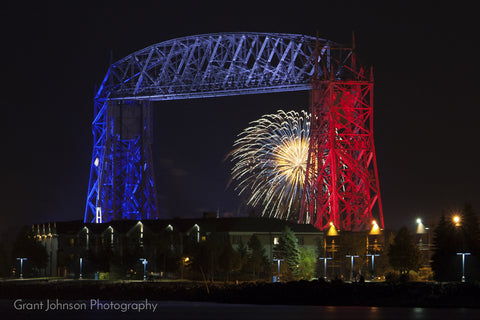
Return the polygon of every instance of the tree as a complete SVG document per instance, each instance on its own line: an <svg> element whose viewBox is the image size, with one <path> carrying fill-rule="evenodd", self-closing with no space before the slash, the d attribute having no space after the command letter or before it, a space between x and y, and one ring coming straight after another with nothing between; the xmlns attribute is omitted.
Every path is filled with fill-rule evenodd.
<svg viewBox="0 0 480 320"><path fill-rule="evenodd" d="M462 212L462 222L460 228L460 232L462 236L462 252L467 252L471 253L466 262L466 270L465 270L467 278L474 280L480 280L480 229L478 217L475 213L471 204L470 203L466 203ZM459 258L457 255L457 264L459 264Z"/></svg>
<svg viewBox="0 0 480 320"><path fill-rule="evenodd" d="M298 273L298 277L301 279L307 280L311 280L315 276L316 264L316 254L314 249L310 248L300 248L300 255Z"/></svg>
<svg viewBox="0 0 480 320"><path fill-rule="evenodd" d="M241 239L238 246L237 251L240 257L241 268L240 269L240 275L243 279L245 277L248 272L248 259L249 261L248 252L248 248Z"/></svg>
<svg viewBox="0 0 480 320"><path fill-rule="evenodd" d="M471 204L466 203L462 212L461 225L460 227L463 238L462 249L469 252L473 255L478 255L480 248L480 230L478 217L476 215Z"/></svg>
<svg viewBox="0 0 480 320"><path fill-rule="evenodd" d="M227 241L219 258L219 269L224 272L225 277L225 281L229 281L231 272L241 269L241 258L239 253L233 249L232 245L231 245L230 241Z"/></svg>
<svg viewBox="0 0 480 320"><path fill-rule="evenodd" d="M391 266L396 270L400 271L401 275L408 275L409 271L412 270L417 271L421 265L422 258L422 254L421 252L415 243L414 237L406 227L402 227L398 232L394 239L394 240L388 251L389 261Z"/></svg>
<svg viewBox="0 0 480 320"><path fill-rule="evenodd" d="M193 267L195 268L206 278L214 282L215 278L216 270L221 269L219 265L220 261L220 255L223 253L225 244L225 238L222 234L213 232L209 235L205 241L201 241L197 246L197 248L192 254L194 258Z"/></svg>
<svg viewBox="0 0 480 320"><path fill-rule="evenodd" d="M375 272L376 277L384 275L388 272L393 271L391 265L390 267L389 261L388 250L394 240L394 236L393 232L389 231L384 235L385 242L384 246L377 252L369 252L372 253L376 253L380 255L375 258L375 266L374 264ZM367 261L368 267L369 272L371 272L371 260Z"/></svg>
<svg viewBox="0 0 480 320"><path fill-rule="evenodd" d="M432 256L432 269L434 272L434 278L438 281L451 281L455 280L455 275L458 271L455 265L456 250L455 239L455 227L453 223L447 220L444 214L442 214L439 223L435 229L433 242L434 246L434 253Z"/></svg>
<svg viewBox="0 0 480 320"><path fill-rule="evenodd" d="M274 254L277 259L283 259L287 267L286 274L283 274L284 279L289 280L294 279L299 276L298 266L300 261L300 251L299 251L297 239L293 231L287 226L284 230L279 240L279 244L274 248Z"/></svg>
<svg viewBox="0 0 480 320"><path fill-rule="evenodd" d="M250 251L248 259L248 265L253 275L255 281L258 277L266 279L270 277L270 264L264 248L260 241L256 235L252 235L247 244Z"/></svg>

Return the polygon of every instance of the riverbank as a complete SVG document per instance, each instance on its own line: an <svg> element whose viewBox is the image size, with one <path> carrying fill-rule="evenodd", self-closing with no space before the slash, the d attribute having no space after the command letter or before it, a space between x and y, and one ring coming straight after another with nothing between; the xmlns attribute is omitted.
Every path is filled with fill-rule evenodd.
<svg viewBox="0 0 480 320"><path fill-rule="evenodd" d="M0 281L0 299L7 299L11 300L20 299L28 300L41 299L84 300L94 299L113 300L140 300L145 299L161 301L190 301L253 304L338 306L438 307L456 307L479 308L480 294L480 284L462 283L428 283L424 282L390 283L385 282L367 283L352 283L313 281L303 281L283 283L248 283L234 284L190 282L162 282L158 281L150 282L114 282L110 281L78 280L62 281L58 280L20 281Z"/></svg>

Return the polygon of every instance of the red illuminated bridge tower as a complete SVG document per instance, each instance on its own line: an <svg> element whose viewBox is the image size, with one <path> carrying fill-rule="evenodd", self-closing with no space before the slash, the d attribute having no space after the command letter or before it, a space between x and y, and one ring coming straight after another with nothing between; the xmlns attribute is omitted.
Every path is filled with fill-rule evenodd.
<svg viewBox="0 0 480 320"><path fill-rule="evenodd" d="M315 75L312 79L310 144L305 183L305 191L303 195L300 222L309 223L322 230L326 228L332 223L340 230L359 231L371 229L374 219L382 229L384 227L373 135L373 74L356 65L354 49L344 61L338 61L343 67L335 71L331 70L320 52ZM331 57L338 55L326 53Z"/></svg>

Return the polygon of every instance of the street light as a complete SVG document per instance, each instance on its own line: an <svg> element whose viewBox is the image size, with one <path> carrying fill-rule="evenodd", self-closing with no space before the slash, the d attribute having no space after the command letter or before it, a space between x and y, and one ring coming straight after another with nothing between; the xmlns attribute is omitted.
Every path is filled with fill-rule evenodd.
<svg viewBox="0 0 480 320"><path fill-rule="evenodd" d="M23 261L25 260L29 260L26 258L18 258L16 259L20 261L21 268L20 275L20 279L23 279Z"/></svg>
<svg viewBox="0 0 480 320"><path fill-rule="evenodd" d="M138 259L143 262L142 263L144 266L144 275L143 280L146 280L146 266L148 262L147 259L143 258Z"/></svg>
<svg viewBox="0 0 480 320"><path fill-rule="evenodd" d="M460 226L461 224L461 219L459 215L454 215L452 219L456 227Z"/></svg>
<svg viewBox="0 0 480 320"><path fill-rule="evenodd" d="M273 259L274 262L277 262L278 266L277 273L277 282L279 282L280 278L280 265L281 261L284 261L284 259Z"/></svg>
<svg viewBox="0 0 480 320"><path fill-rule="evenodd" d="M375 273L374 265L375 257L377 257L381 255L379 254L368 254L366 255L367 257L371 256L372 260L372 281L376 280L375 279L374 273Z"/></svg>
<svg viewBox="0 0 480 320"><path fill-rule="evenodd" d="M84 278L82 276L82 265L83 259L81 256L79 259L80 272L79 273L79 279L80 279Z"/></svg>
<svg viewBox="0 0 480 320"><path fill-rule="evenodd" d="M465 282L465 256L467 255L471 255L471 253L467 253L463 252L464 253L457 253L457 255L461 255L462 257L462 278L461 282Z"/></svg>
<svg viewBox="0 0 480 320"><path fill-rule="evenodd" d="M424 259L423 264L427 266L430 262L430 258L431 254L430 249L431 249L430 236L430 228L425 226L422 221L421 218L417 218L416 222L417 224L417 230L416 232L419 236L419 242L418 246L421 251L426 251L427 255L426 254L426 258L424 252L423 255ZM425 250L425 246L423 240L423 234L427 234L427 247ZM427 261L424 260L426 259Z"/></svg>
<svg viewBox="0 0 480 320"><path fill-rule="evenodd" d="M327 281L327 260L331 260L333 258L329 257L321 257L318 259L323 259L324 261L324 280Z"/></svg>
<svg viewBox="0 0 480 320"><path fill-rule="evenodd" d="M358 255L346 255L346 257L350 257L351 259L351 264L350 277L350 281L353 281L353 270L354 258L359 257Z"/></svg>
<svg viewBox="0 0 480 320"><path fill-rule="evenodd" d="M377 220L373 220L372 223L372 228L369 233L371 235L379 235L381 234L381 230L376 221Z"/></svg>
<svg viewBox="0 0 480 320"><path fill-rule="evenodd" d="M417 225L417 229L416 233L418 234L422 234L426 233L425 230L426 230L424 225L421 219L419 218L418 217L416 221Z"/></svg>

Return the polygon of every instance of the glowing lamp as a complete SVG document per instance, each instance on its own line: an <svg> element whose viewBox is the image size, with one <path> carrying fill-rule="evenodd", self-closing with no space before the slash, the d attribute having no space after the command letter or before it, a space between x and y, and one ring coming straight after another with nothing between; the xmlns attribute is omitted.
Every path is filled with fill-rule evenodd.
<svg viewBox="0 0 480 320"><path fill-rule="evenodd" d="M333 222L330 222L330 226L327 232L327 235L330 236L336 236L338 235L338 231L337 231Z"/></svg>
<svg viewBox="0 0 480 320"><path fill-rule="evenodd" d="M426 229L422 222L421 218L417 218L416 222L417 224L417 228L416 233L418 234L422 234L426 233Z"/></svg>
<svg viewBox="0 0 480 320"><path fill-rule="evenodd" d="M455 225L456 226L460 226L460 220L461 222L460 216L456 215L452 218L452 219Z"/></svg>
<svg viewBox="0 0 480 320"><path fill-rule="evenodd" d="M372 223L372 228L370 232L371 235L376 235L380 234L381 229L380 228L377 223L376 220L373 220Z"/></svg>

